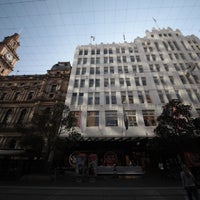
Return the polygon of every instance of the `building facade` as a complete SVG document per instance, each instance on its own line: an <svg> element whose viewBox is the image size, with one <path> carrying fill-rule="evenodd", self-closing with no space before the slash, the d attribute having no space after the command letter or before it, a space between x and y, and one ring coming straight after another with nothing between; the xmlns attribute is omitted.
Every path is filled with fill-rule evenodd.
<svg viewBox="0 0 200 200"><path fill-rule="evenodd" d="M172 99L179 99L185 104L190 104L192 107L192 116L197 117L200 112L200 40L193 35L189 36L185 36L178 30L174 30L169 28L158 30L154 29L150 32L146 30L146 36L143 38L136 38L132 43L92 44L78 46L75 51L73 65L69 83L69 88L65 103L70 109L76 113L78 121L77 126L85 138L125 138L129 137L133 138L142 137L142 138L154 136L154 129L156 125L156 119L161 113L162 107ZM128 127L124 124L128 121Z"/></svg>
<svg viewBox="0 0 200 200"><path fill-rule="evenodd" d="M20 43L19 42L19 34L16 33L11 36L5 37L3 41L1 42L0 43L0 76L6 76L13 71L13 69L16 63L19 59L19 58L16 52L18 47L19 47Z"/></svg>
<svg viewBox="0 0 200 200"><path fill-rule="evenodd" d="M65 102L66 93L67 93L69 79L71 71L71 64L68 62L58 62L45 74L37 75L33 75L1 76L0 79L0 149L20 149L20 141L22 134L16 127L16 125L23 124L24 127L27 128L31 127L32 116L39 111L47 108L51 108L58 102Z"/></svg>

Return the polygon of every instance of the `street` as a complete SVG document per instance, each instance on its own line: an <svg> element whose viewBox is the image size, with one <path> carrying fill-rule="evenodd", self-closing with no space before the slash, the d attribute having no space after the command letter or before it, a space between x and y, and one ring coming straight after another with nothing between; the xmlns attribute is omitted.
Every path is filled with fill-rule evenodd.
<svg viewBox="0 0 200 200"><path fill-rule="evenodd" d="M186 200L184 190L180 187L48 187L42 186L44 187L32 186L0 186L0 199L3 200L35 200L80 200L78 199L84 200L88 199L97 200L153 200L157 199L162 200Z"/></svg>

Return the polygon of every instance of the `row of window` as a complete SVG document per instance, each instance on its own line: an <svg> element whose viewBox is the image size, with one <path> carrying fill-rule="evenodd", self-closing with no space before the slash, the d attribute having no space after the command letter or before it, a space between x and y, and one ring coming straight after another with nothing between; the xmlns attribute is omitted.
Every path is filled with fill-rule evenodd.
<svg viewBox="0 0 200 200"><path fill-rule="evenodd" d="M2 125L5 125L11 123L11 121L13 118L13 113L12 109L8 109L3 118L1 122ZM19 116L16 122L18 124L22 124L24 120L25 116L27 112L27 109L22 109L20 112Z"/></svg>
<svg viewBox="0 0 200 200"><path fill-rule="evenodd" d="M136 65L128 66L124 65L126 66L116 66L118 67L110 66L104 66L103 68L103 72L101 72L101 68L99 67L90 67L87 69L86 67L79 68L81 67L76 68L76 75L84 75L88 72L86 71L89 70L89 74L94 75L92 74L97 74L97 75L102 73L105 74L114 74L116 73L121 74L125 73L126 74L132 72L135 74L136 73L143 73L144 71L144 66L142 65ZM200 69L200 68L198 65L198 63L184 63L186 64L180 63L173 63L174 66L177 72L178 71L183 70L183 71L187 70L188 71L194 71L195 68ZM161 70L163 71L162 67L158 64L149 64L150 71L153 72L160 72ZM167 64L163 64L165 71L169 72L169 65Z"/></svg>
<svg viewBox="0 0 200 200"><path fill-rule="evenodd" d="M12 100L17 101L22 100L22 97L24 101L27 100L32 100L34 97L36 93L32 91L31 91L29 92L28 93L25 99L24 98L24 93L20 92L15 92L13 96L12 94ZM8 97L10 97L10 93L8 92L1 92L0 95L1 93L0 98L0 100L8 100ZM55 93L57 88L57 85L51 85L49 93ZM49 94L49 98L51 98L55 95L53 94ZM38 89L39 91L39 88Z"/></svg>
<svg viewBox="0 0 200 200"><path fill-rule="evenodd" d="M98 111L87 111L87 117L86 126L88 127L92 127L99 126L100 124L100 112ZM117 111L113 110L111 111L105 111L104 116L105 121L105 125L106 127L111 126L118 126L118 115ZM142 110L143 118L145 126L156 126L156 119L154 110ZM128 125L131 126L138 126L136 112L135 110L128 110L124 111L128 119ZM81 112L77 111L78 112L74 112L74 114L76 117L80 119L81 117ZM75 124L75 126L80 126L80 124ZM81 123L79 122L78 122L76 123Z"/></svg>
<svg viewBox="0 0 200 200"><path fill-rule="evenodd" d="M80 79L75 79L74 84L74 88L85 88L87 83L89 87L93 87L97 88L101 86L100 85L101 80L102 80L105 88L110 87L120 86L123 87L127 86L127 87L131 86L131 79L129 78L108 78L100 79L96 78L96 79L91 78L88 80L83 79L79 80ZM183 84L198 84L199 82L198 76L192 75L188 76L180 75L179 77ZM168 85L167 81L167 77L161 76L153 76L153 80L156 86L157 85ZM135 81L135 85L138 86L147 86L147 81L146 77L133 77L132 79ZM169 80L172 85L178 85L177 79L175 80L174 76L168 76Z"/></svg>
<svg viewBox="0 0 200 200"><path fill-rule="evenodd" d="M104 48L102 53L105 54L114 54L112 53L121 54L119 53L125 54L126 52L128 50L129 53L134 53L132 52L138 53L138 49L137 46L133 46L135 47L128 47L128 49L127 49L124 47L116 48ZM91 51L90 51L87 49L80 49L78 54L80 55L78 56L82 55L100 55L101 53L101 49L91 49Z"/></svg>
<svg viewBox="0 0 200 200"><path fill-rule="evenodd" d="M103 59L102 61L100 57L82 58L78 58L77 64L79 65L94 64L112 64L116 62L117 63L129 63L129 62L133 63L137 62L141 62L140 54L135 56L131 55L132 56L117 56L115 61L115 57L110 57L112 56L107 57L103 57ZM146 57L147 61L152 62L161 61L165 61L165 60L169 58L162 54L146 54ZM174 61L175 60L186 60L186 58L184 54L182 53L168 53L170 60ZM195 60L199 57L199 54L196 55L196 53L188 53L190 59Z"/></svg>
<svg viewBox="0 0 200 200"><path fill-rule="evenodd" d="M105 91L104 96L101 96L99 92L89 92L88 95L82 92L78 93L73 92L71 100L71 105L81 105L85 104L92 105L100 105L100 98L104 98L104 102L106 105L111 104L118 104L123 103L134 104L135 102L134 100L135 98L132 91L121 91L120 94L121 97L120 102L117 102L117 93L115 92L106 92ZM161 91L163 90L158 90L157 93L161 103L166 103L176 96L177 99L184 100L180 95L178 90L174 90L174 94L171 94L169 90ZM153 103L151 95L149 90L144 90L146 91L137 91L137 96L139 100L139 103ZM200 94L198 90L196 89L187 89L186 91L191 101L192 102L196 104L200 102ZM84 98L87 96L87 99ZM88 101L86 102L83 101Z"/></svg>

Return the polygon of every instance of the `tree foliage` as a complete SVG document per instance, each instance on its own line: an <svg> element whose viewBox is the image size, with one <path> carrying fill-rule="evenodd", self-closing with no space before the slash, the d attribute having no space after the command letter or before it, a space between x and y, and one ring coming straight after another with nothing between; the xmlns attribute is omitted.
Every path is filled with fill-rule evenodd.
<svg viewBox="0 0 200 200"><path fill-rule="evenodd" d="M193 122L194 121L191 117L191 106L189 105L185 105L179 100L175 99L173 100L172 100L163 107L163 110L161 114L157 119L158 123L158 125L154 131L156 135L165 138L172 136L182 136L186 135L188 136L192 136L194 132L195 126Z"/></svg>

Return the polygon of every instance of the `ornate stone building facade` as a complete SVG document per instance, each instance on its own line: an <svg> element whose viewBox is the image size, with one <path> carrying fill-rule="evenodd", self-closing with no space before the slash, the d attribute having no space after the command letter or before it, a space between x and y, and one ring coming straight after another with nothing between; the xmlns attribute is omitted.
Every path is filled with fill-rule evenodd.
<svg viewBox="0 0 200 200"><path fill-rule="evenodd" d="M20 43L19 42L19 34L16 33L11 36L5 37L3 41L1 42L0 43L0 76L6 76L13 71L13 69L16 63L19 59L19 58L16 52L18 47L19 47Z"/></svg>
<svg viewBox="0 0 200 200"><path fill-rule="evenodd" d="M31 126L31 122L33 115L41 109L50 108L54 106L56 102L64 102L68 88L68 84L71 71L71 66L69 62L59 62L56 64L45 74L39 75L30 75L8 76L1 76L0 79L0 149L16 149L20 148L19 142L22 134L16 130L16 124L22 124L27 128Z"/></svg>

